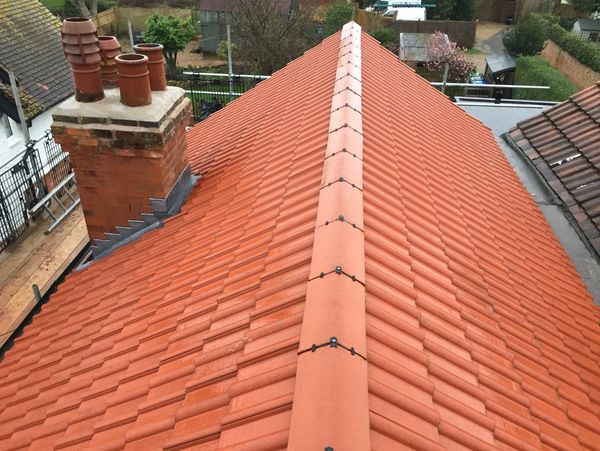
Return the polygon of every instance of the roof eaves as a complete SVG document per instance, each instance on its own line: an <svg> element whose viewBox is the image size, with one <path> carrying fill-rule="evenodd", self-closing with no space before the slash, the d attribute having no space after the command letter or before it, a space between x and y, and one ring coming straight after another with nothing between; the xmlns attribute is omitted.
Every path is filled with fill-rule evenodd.
<svg viewBox="0 0 600 451"><path fill-rule="evenodd" d="M362 120L361 27L352 22L344 26L341 35L338 65L331 106L328 142L324 158L322 182L319 197L313 250L299 350L297 373L289 439L289 449L370 449L367 373L365 297L364 209L362 188L363 150Z"/></svg>

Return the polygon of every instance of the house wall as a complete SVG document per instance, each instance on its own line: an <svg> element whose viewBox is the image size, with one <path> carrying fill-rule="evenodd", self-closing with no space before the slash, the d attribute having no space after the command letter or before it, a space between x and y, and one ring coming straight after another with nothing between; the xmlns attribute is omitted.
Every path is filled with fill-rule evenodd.
<svg viewBox="0 0 600 451"><path fill-rule="evenodd" d="M544 49L541 54L542 58L546 59L550 64L566 76L578 89L583 89L588 87L600 80L600 73L594 71L581 63L575 58L560 48L552 41L548 40Z"/></svg>
<svg viewBox="0 0 600 451"><path fill-rule="evenodd" d="M25 139L19 124L9 119L13 135L9 138L0 139L0 172L2 172L3 165L17 161L16 157L23 153L26 147L25 143ZM49 130L52 122L52 112L54 107L33 119L32 124L29 130L31 140L37 140L43 137L46 131ZM40 150L40 156L42 160L42 164L46 164L47 158L43 148L43 143L40 143L35 146Z"/></svg>
<svg viewBox="0 0 600 451"><path fill-rule="evenodd" d="M226 27L229 20L228 14L224 12L206 11L201 11L200 14L202 38L202 46L203 52L215 53L219 42L227 39Z"/></svg>

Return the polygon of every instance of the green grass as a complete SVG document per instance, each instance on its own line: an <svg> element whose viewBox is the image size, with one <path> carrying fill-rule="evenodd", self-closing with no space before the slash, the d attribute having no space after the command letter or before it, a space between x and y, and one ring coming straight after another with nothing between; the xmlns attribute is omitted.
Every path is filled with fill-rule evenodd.
<svg viewBox="0 0 600 451"><path fill-rule="evenodd" d="M54 10L58 10L64 8L64 6L65 0L41 0L42 4L47 8L52 11Z"/></svg>
<svg viewBox="0 0 600 451"><path fill-rule="evenodd" d="M520 57L517 61L515 80L515 84L520 85L541 85L550 86L550 90L528 89L518 89L514 90L514 96L518 99L536 100L563 101L578 91L571 81L566 78L563 74L554 68L546 61L540 57L536 56L530 56L526 57Z"/></svg>
<svg viewBox="0 0 600 451"><path fill-rule="evenodd" d="M478 55L484 53L478 49L474 48L472 48L465 51L465 54L470 55Z"/></svg>

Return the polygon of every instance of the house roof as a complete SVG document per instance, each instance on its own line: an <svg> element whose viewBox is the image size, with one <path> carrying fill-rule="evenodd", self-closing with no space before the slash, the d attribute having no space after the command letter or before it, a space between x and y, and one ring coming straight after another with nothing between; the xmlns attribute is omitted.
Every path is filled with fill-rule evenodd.
<svg viewBox="0 0 600 451"><path fill-rule="evenodd" d="M34 99L36 108L26 109L26 119L31 119L41 112L58 103L73 93L73 85L70 69L65 59L60 38L60 23L38 0L0 0L0 66L13 72L29 99ZM15 102L11 94L9 100Z"/></svg>
<svg viewBox="0 0 600 451"><path fill-rule="evenodd" d="M600 256L600 139L600 82L574 95L567 100L530 119L518 123L509 135L518 148L532 161L538 170L568 208L595 250Z"/></svg>
<svg viewBox="0 0 600 451"><path fill-rule="evenodd" d="M354 24L349 25L192 129L188 138L191 168L203 175L180 214L113 254L68 277L6 354L0 366L0 437L3 449L57 447L119 449L202 447L236 449L411 449L582 448L600 443L599 315L574 268L531 197L518 180L487 129L448 100ZM393 91L381 79L393 82Z"/></svg>
<svg viewBox="0 0 600 451"><path fill-rule="evenodd" d="M583 18L579 18L578 20L577 18L577 23L579 23L580 29L586 31L600 31L600 20L596 19Z"/></svg>
<svg viewBox="0 0 600 451"><path fill-rule="evenodd" d="M486 63L490 70L493 74L500 73L506 71L514 71L516 67L516 63L512 57L508 53L505 52L501 53L488 56L485 59Z"/></svg>

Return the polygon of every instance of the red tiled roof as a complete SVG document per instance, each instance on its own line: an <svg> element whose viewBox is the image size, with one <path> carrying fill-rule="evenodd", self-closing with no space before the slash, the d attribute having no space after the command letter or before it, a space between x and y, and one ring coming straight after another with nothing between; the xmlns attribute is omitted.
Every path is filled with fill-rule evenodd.
<svg viewBox="0 0 600 451"><path fill-rule="evenodd" d="M0 437L2 448L176 449L186 447L230 449L378 449L595 448L600 442L600 355L599 312L537 206L519 182L490 133L354 25L346 25L343 36L336 34L195 128L188 137L192 168L204 175L181 212L155 231L67 278L0 363Z"/></svg>
<svg viewBox="0 0 600 451"><path fill-rule="evenodd" d="M600 81L590 87L577 93L570 98L534 117L519 123L509 134L514 143L532 162L568 208L596 252L600 257Z"/></svg>

